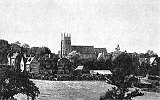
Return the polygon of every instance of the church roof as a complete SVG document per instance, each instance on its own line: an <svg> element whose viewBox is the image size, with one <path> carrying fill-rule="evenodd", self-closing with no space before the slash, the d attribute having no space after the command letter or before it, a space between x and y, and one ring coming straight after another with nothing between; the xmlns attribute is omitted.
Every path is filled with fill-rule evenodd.
<svg viewBox="0 0 160 100"><path fill-rule="evenodd" d="M76 51L81 54L94 54L94 46L84 46L72 45L71 48L72 51Z"/></svg>
<svg viewBox="0 0 160 100"><path fill-rule="evenodd" d="M29 64L27 65L31 64L31 63L35 57L28 57L27 60L26 64Z"/></svg>
<svg viewBox="0 0 160 100"><path fill-rule="evenodd" d="M97 53L107 53L107 52L106 48L94 48L96 54Z"/></svg>

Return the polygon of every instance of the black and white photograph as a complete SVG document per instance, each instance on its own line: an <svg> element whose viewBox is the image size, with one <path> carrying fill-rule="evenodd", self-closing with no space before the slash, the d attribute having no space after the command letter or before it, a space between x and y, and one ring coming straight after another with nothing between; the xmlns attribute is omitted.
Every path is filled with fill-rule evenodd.
<svg viewBox="0 0 160 100"><path fill-rule="evenodd" d="M160 0L0 0L0 100L160 100Z"/></svg>

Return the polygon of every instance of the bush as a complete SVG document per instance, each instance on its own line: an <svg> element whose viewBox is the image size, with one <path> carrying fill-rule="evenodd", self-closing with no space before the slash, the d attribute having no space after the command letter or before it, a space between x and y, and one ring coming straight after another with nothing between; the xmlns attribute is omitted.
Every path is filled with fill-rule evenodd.
<svg viewBox="0 0 160 100"><path fill-rule="evenodd" d="M57 74L53 75L45 74L47 75L41 74L29 74L30 78L35 79L45 80L58 81L92 81L90 80L97 81L105 81L106 80L106 76L105 75L101 75L97 74L99 75L84 74L77 74L79 75L73 74Z"/></svg>
<svg viewBox="0 0 160 100"><path fill-rule="evenodd" d="M30 80L29 79L27 73L23 72L16 72L11 70L5 69L4 70L0 70L1 71L5 72L4 73L4 76L2 77L0 77L0 96L2 100L6 99L13 98L13 96L20 93L25 94L28 96L30 96L32 99L33 100L37 97L35 96L39 96L37 95L40 94L38 87L36 87L34 83Z"/></svg>

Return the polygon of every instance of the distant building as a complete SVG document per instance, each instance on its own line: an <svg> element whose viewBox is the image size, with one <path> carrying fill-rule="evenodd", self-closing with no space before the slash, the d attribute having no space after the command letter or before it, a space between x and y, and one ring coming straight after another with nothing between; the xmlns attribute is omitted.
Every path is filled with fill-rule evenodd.
<svg viewBox="0 0 160 100"><path fill-rule="evenodd" d="M16 58L18 55L17 51L15 54L14 52L12 56L9 56L8 54L8 65L13 65L14 67L16 62Z"/></svg>
<svg viewBox="0 0 160 100"><path fill-rule="evenodd" d="M106 60L106 58L104 54L103 53L99 53L97 57L97 60L100 61Z"/></svg>
<svg viewBox="0 0 160 100"><path fill-rule="evenodd" d="M107 49L105 48L94 48L94 50L97 56L99 53L103 53L106 57L107 53Z"/></svg>
<svg viewBox="0 0 160 100"><path fill-rule="evenodd" d="M26 67L26 71L29 72L31 71L31 64L33 60L35 57L27 57Z"/></svg>
<svg viewBox="0 0 160 100"><path fill-rule="evenodd" d="M120 46L118 44L116 48L115 49L115 50L112 54L112 61L114 61L122 52L120 50Z"/></svg>
<svg viewBox="0 0 160 100"><path fill-rule="evenodd" d="M100 52L101 53L107 54L107 52L106 48L94 48L94 46L90 46L76 45L71 45L71 35L66 34L68 35L62 34L61 39L61 52L58 52L61 54L61 58L64 57L66 57L70 52L75 51L78 53L80 53L80 58L83 59L96 59L96 58Z"/></svg>
<svg viewBox="0 0 160 100"><path fill-rule="evenodd" d="M90 70L90 73L91 75L96 74L109 75L111 75L113 73L109 70Z"/></svg>
<svg viewBox="0 0 160 100"><path fill-rule="evenodd" d="M24 71L26 67L26 59L27 61L26 56L24 53L23 55L19 53L15 52L15 54L14 52L12 56L9 55L7 56L8 60L8 65L14 66L15 71L16 70L19 70Z"/></svg>
<svg viewBox="0 0 160 100"><path fill-rule="evenodd" d="M65 34L63 35L62 33L61 38L61 56L66 56L72 51L71 48L71 36L67 34L66 36Z"/></svg>
<svg viewBox="0 0 160 100"><path fill-rule="evenodd" d="M74 51L75 51L79 53L80 53L80 58L83 59L88 59L92 58L95 59L96 57L94 50L94 46L77 46L73 45L72 47L71 45L71 50Z"/></svg>
<svg viewBox="0 0 160 100"><path fill-rule="evenodd" d="M37 73L37 75L40 71L40 62L35 58L31 61L30 66L30 73Z"/></svg>

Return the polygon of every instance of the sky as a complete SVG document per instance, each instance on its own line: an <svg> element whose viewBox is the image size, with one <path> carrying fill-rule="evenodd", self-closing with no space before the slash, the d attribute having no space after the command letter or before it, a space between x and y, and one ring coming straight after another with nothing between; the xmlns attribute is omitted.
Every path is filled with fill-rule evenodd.
<svg viewBox="0 0 160 100"><path fill-rule="evenodd" d="M18 41L29 44L31 47L36 46L46 46L50 48L52 52L57 53L60 49L61 33L67 33L71 34L72 45L90 45L96 47L106 48L108 52L113 52L117 44L119 44L122 51L127 49L127 52L145 52L150 49L160 54L160 18L160 0L0 0L0 38L7 40L11 43Z"/></svg>

